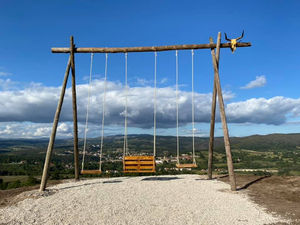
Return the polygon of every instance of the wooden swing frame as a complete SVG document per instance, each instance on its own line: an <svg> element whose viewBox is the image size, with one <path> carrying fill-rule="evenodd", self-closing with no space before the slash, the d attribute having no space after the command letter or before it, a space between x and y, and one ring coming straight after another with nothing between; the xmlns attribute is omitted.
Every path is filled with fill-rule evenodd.
<svg viewBox="0 0 300 225"><path fill-rule="evenodd" d="M214 132L215 120L216 96L218 95L219 104L223 130L228 170L231 188L234 192L236 189L236 185L231 153L228 130L225 113L224 104L220 82L219 75L219 56L220 48L230 48L232 43L221 43L221 34L219 31L216 45L211 37L209 44L178 45L150 47L135 47L113 48L75 48L73 36L70 39L70 48L52 48L52 53L68 53L69 57L60 95L53 122L53 124L46 155L40 187L40 191L44 191L46 188L50 164L57 128L65 93L70 70L72 74L72 97L73 119L74 156L75 180L79 180L79 162L78 139L77 105L76 92L75 67L75 53L116 53L139 52L152 52L178 50L199 49L211 49L211 52L214 70L214 76L213 97L212 106L211 123L209 147L208 174L208 178L212 179L212 166L213 152ZM250 47L252 43L246 43L238 42L235 47Z"/></svg>

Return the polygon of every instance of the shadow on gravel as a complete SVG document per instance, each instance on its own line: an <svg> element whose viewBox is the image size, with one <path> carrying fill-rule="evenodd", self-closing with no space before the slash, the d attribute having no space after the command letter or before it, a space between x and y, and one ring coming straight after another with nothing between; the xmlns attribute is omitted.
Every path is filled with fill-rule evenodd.
<svg viewBox="0 0 300 225"><path fill-rule="evenodd" d="M87 186L97 184L104 183L102 182L93 182L95 183L90 183L79 185L75 185L67 187L60 188L57 190L62 190L74 188L85 186Z"/></svg>
<svg viewBox="0 0 300 225"><path fill-rule="evenodd" d="M109 183L119 183L124 181L118 180L114 180L112 181L105 181L103 182L104 184Z"/></svg>
<svg viewBox="0 0 300 225"><path fill-rule="evenodd" d="M173 177L148 177L141 180L142 181L165 181L174 180L181 179L183 178Z"/></svg>
<svg viewBox="0 0 300 225"><path fill-rule="evenodd" d="M224 176L213 177L212 179L204 178L200 178L194 179L197 181L210 180L216 180L220 178L224 178L230 176L228 175L222 175Z"/></svg>
<svg viewBox="0 0 300 225"><path fill-rule="evenodd" d="M271 175L267 175L262 177L261 177L250 182L242 186L237 188L237 192L238 191L246 189L253 184L258 182L264 179L271 177Z"/></svg>

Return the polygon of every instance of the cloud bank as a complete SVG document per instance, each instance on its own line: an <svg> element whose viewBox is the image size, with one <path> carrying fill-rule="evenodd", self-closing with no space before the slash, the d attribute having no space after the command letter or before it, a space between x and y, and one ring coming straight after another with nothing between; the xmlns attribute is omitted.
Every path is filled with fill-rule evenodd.
<svg viewBox="0 0 300 225"><path fill-rule="evenodd" d="M265 86L265 85L267 81L265 76L263 75L261 76L256 76L256 79L250 82L244 86L239 89L251 89L259 87L261 87Z"/></svg>
<svg viewBox="0 0 300 225"><path fill-rule="evenodd" d="M28 125L28 131L34 129L33 136L38 137L43 137L48 135L50 131L60 92L61 87L46 87L38 84L34 84L22 90L6 90L0 91L0 137L22 127L22 136L26 136L26 130L25 125ZM300 115L300 99L295 99L278 96L269 99L263 98L253 98L245 101L231 102L226 105L226 109L227 119L229 123L245 123L278 125L286 123L289 116L295 117ZM133 87L129 88L128 102L128 126L145 129L153 128L153 115L154 91L152 87L146 86L142 87ZM119 127L124 125L124 88L121 83L113 82L107 82L107 89L106 102L105 125L108 127ZM176 99L175 90L172 86L157 89L157 128L174 128L176 125ZM90 129L99 128L101 123L102 115L102 104L104 85L103 80L95 80L91 87L91 94L89 116L89 124ZM195 93L195 121L206 123L210 122L211 105L212 93ZM72 112L71 89L67 88L65 98L60 120L61 122L58 133L63 136L72 136L71 122L72 118ZM192 111L192 92L179 91L179 120L181 127L191 123ZM77 86L78 108L78 120L82 128L84 126L86 113L86 107L88 100L88 85L84 84ZM234 94L225 91L224 96L225 102L233 101ZM219 115L216 121L220 121Z"/></svg>

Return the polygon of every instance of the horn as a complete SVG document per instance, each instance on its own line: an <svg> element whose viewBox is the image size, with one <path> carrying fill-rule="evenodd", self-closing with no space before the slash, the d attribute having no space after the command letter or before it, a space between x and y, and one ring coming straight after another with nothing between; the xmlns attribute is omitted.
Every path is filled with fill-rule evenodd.
<svg viewBox="0 0 300 225"><path fill-rule="evenodd" d="M243 38L244 34L244 30L243 29L242 35L239 37L235 39L238 40L239 40Z"/></svg>
<svg viewBox="0 0 300 225"><path fill-rule="evenodd" d="M231 39L228 39L226 32L225 34L225 38L227 41L231 41Z"/></svg>

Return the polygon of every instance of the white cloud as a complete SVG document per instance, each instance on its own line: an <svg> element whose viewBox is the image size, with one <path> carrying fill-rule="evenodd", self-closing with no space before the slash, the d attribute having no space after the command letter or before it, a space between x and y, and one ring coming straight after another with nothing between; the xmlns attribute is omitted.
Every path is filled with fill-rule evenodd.
<svg viewBox="0 0 300 225"><path fill-rule="evenodd" d="M5 90L10 90L15 89L15 88L17 84L17 82L15 82L10 79L0 79L0 91L2 90L7 91Z"/></svg>
<svg viewBox="0 0 300 225"><path fill-rule="evenodd" d="M151 83L151 81L145 79L139 78L136 79L136 84L140 86L145 86Z"/></svg>
<svg viewBox="0 0 300 225"><path fill-rule="evenodd" d="M250 82L244 86L239 89L251 89L259 87L261 87L265 86L265 85L267 81L265 76L263 75L261 76L256 76L256 79Z"/></svg>
<svg viewBox="0 0 300 225"><path fill-rule="evenodd" d="M60 92L60 87L44 87L40 85L34 85L23 90L13 91L4 91L0 92L0 104L4 107L0 107L0 121L27 121L39 123L43 122L46 123L52 122ZM143 127L151 127L153 115L153 99L154 91L152 87L133 87L129 89L128 102L128 121L130 126ZM124 90L121 83L107 82L106 109L105 124L110 125L119 125L124 123ZM173 127L176 120L176 111L175 92L174 88L168 87L163 88L158 88L157 93L158 104L157 105L157 112L158 126L167 127ZM91 123L100 124L104 83L102 80L95 80L92 85L91 90L91 94L89 120ZM210 110L211 94L203 94L195 93L196 118L199 121L207 120ZM180 123L189 123L191 119L191 93L182 91L179 99ZM77 85L78 107L78 118L79 122L84 122L85 118L88 92L88 85ZM61 116L61 122L72 121L71 88L66 90L65 99ZM232 98L232 94L228 92L224 92L224 98L228 100ZM42 130L37 131L42 133Z"/></svg>
<svg viewBox="0 0 300 225"><path fill-rule="evenodd" d="M46 87L39 84L28 86L22 90L8 90L0 91L0 137L12 135L19 135L27 137L49 137L61 87ZM253 98L245 101L235 102L228 102L233 100L234 94L230 92L224 92L224 98L227 103L226 112L229 123L239 123L270 124L277 125L285 123L288 117L293 116L295 117L300 115L300 99L295 99L279 96L268 99L264 98ZM153 126L153 100L154 91L152 87L131 87L129 90L128 101L128 122L130 127L143 128L147 129ZM105 135L123 132L119 130L124 124L124 90L122 84L113 82L107 82L106 110L105 119ZM157 126L160 128L174 128L176 124L176 109L175 92L174 87L157 88ZM103 80L94 80L91 87L91 97L89 119L89 133L99 136L99 131L101 122L102 102L104 86ZM71 88L66 90L65 99L58 129L58 133L62 136L68 137L72 135L72 113ZM195 121L206 123L210 122L211 104L212 97L211 93L195 93ZM179 122L181 126L191 123L191 108L192 92L179 91ZM79 133L83 134L85 120L88 91L88 84L77 85ZM219 115L216 121L220 121Z"/></svg>
<svg viewBox="0 0 300 225"><path fill-rule="evenodd" d="M226 110L229 121L233 123L244 123L246 122L260 124L270 124L277 125L285 123L287 119L288 114L291 114L293 116L300 116L300 99L284 98L286 97L278 96L269 99L261 98L254 98L241 102L236 102L228 104Z"/></svg>
<svg viewBox="0 0 300 225"><path fill-rule="evenodd" d="M167 78L163 78L162 80L161 78L160 84L164 84L169 80Z"/></svg>
<svg viewBox="0 0 300 225"><path fill-rule="evenodd" d="M11 76L12 74L12 73L0 71L0 77L3 76Z"/></svg>
<svg viewBox="0 0 300 225"><path fill-rule="evenodd" d="M11 135L14 131L13 132L13 127L11 125L7 125L2 128L4 130L0 130L0 135Z"/></svg>

